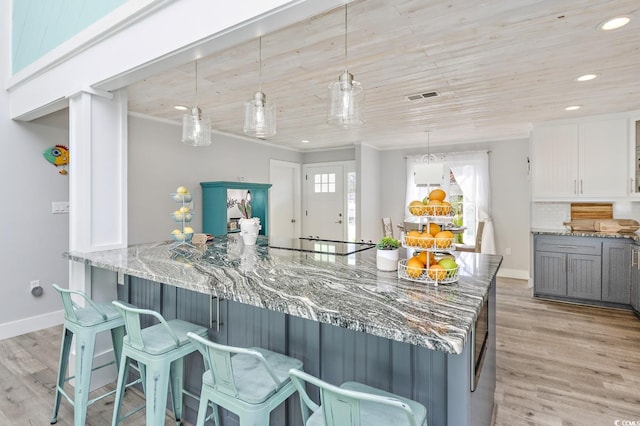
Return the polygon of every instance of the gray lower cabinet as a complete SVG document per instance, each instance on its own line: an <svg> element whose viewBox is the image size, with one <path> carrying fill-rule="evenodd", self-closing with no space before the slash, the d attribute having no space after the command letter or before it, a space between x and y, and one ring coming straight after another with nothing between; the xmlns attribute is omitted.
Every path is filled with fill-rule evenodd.
<svg viewBox="0 0 640 426"><path fill-rule="evenodd" d="M630 292L630 299L631 305L635 312L640 315L640 245L632 245L631 262L631 274L630 283L631 287Z"/></svg>
<svg viewBox="0 0 640 426"><path fill-rule="evenodd" d="M600 300L602 292L602 242L596 238L535 235L534 240L535 253L534 260L534 294L544 296L555 296L575 299L594 300Z"/></svg>
<svg viewBox="0 0 640 426"><path fill-rule="evenodd" d="M631 271L629 267L631 260L631 251L632 245L626 241L603 241L602 254L602 272L602 301L626 304L630 304L630 275Z"/></svg>

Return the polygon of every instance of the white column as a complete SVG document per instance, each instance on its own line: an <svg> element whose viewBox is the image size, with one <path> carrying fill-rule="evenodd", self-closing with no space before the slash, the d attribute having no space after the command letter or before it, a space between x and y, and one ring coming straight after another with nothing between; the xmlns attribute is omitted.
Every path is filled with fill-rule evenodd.
<svg viewBox="0 0 640 426"><path fill-rule="evenodd" d="M69 251L89 252L127 247L127 93L125 88L112 93L98 94L92 90L82 91L70 97L69 102L69 185L70 203L69 226L70 230ZM69 288L86 292L97 302L109 302L116 299L116 276L114 272L112 280L102 274L99 283L92 287L91 279L92 275L91 267L79 262L69 261ZM101 365L113 359L109 333L103 333L96 345L94 366ZM92 388L97 388L111 381L115 376L115 368L99 370L92 379ZM73 371L73 361L70 366Z"/></svg>

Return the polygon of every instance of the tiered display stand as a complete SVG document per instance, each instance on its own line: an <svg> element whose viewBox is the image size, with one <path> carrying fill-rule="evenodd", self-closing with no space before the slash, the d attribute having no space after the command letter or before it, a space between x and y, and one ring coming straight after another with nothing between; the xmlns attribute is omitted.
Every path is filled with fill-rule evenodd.
<svg viewBox="0 0 640 426"><path fill-rule="evenodd" d="M401 244L404 248L411 249L418 253L422 252L426 252L426 265L422 274L416 275L415 268L407 267L407 263L409 259L400 260L398 264L398 277L407 280L435 285L442 284L448 284L457 282L459 278L458 271L458 267L450 269L443 269L429 272L429 268L433 263L432 259L435 258L436 264L442 255L452 255L455 251L455 238L428 238L412 236L406 231L402 236ZM420 232L424 229L429 229L430 224L434 223L440 226L449 223L453 220L453 216L450 216L450 207L446 210L439 207L429 206L425 206L424 208L412 209L413 217L412 222L417 224Z"/></svg>
<svg viewBox="0 0 640 426"><path fill-rule="evenodd" d="M193 232L189 233L184 232L187 223L191 222L193 214L190 209L186 212L182 211L179 209L171 214L174 221L180 223L180 234L171 234L173 240L175 241L173 246L174 248L183 245L187 245L192 247L191 242L193 236ZM180 207L187 207L187 203L191 202L192 198L192 193L172 193L170 195L173 200L180 204Z"/></svg>

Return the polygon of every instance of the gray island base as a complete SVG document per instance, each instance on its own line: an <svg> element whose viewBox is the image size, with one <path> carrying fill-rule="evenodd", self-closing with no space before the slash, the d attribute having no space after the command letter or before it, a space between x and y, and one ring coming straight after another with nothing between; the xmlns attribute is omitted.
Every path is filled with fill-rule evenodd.
<svg viewBox="0 0 640 426"><path fill-rule="evenodd" d="M503 257L470 253L456 253L461 278L456 283L437 286L398 279L397 273L376 271L374 249L343 256L268 248L268 237L259 236L257 246L244 246L240 237L216 237L213 243L202 247L175 247L169 242L137 245L124 249L87 253L70 252L64 255L70 260L84 263L91 273L92 287L117 284L118 298L140 307L157 310L167 318L180 318L209 327L209 337L220 343L244 347L259 346L301 359L307 372L331 383L357 381L417 400L428 408L428 425L471 426L490 425L494 403L495 379L495 277ZM302 425L297 396L272 413L271 425ZM203 365L199 354L192 354L185 364L185 388L199 395ZM186 397L185 419L195 423L198 402ZM222 410L223 425L237 425L237 417Z"/></svg>

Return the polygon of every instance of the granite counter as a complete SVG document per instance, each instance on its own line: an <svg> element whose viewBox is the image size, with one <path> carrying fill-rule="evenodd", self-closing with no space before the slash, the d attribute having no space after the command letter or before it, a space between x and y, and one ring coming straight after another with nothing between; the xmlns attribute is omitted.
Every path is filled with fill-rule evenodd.
<svg viewBox="0 0 640 426"><path fill-rule="evenodd" d="M375 266L375 249L344 256L290 251L267 247L268 238L261 235L256 246L244 246L240 238L232 236L215 238L214 242L200 248L176 247L169 242L135 245L128 248L89 253L68 252L66 258L100 268L113 271L307 319L367 333L377 336L452 354L460 354L503 257L468 253L457 254L461 278L457 283L435 286L398 279L396 272L379 272Z"/></svg>
<svg viewBox="0 0 640 426"><path fill-rule="evenodd" d="M635 241L640 241L640 236L637 232L631 233L616 233L608 232L586 231L574 231L566 229L555 230L534 228L530 230L533 235L553 235L564 236L587 237L607 238L616 239L629 239Z"/></svg>

